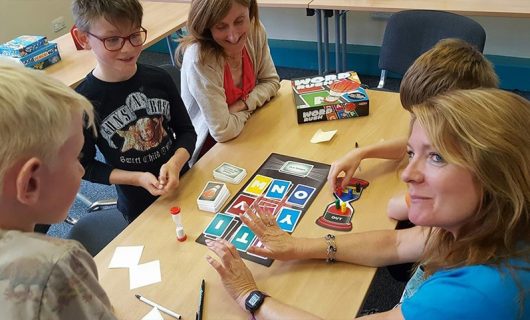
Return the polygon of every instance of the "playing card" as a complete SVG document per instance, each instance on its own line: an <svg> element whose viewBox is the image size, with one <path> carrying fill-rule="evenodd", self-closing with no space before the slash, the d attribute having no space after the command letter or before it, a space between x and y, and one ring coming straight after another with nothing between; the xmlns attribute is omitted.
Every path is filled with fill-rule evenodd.
<svg viewBox="0 0 530 320"><path fill-rule="evenodd" d="M314 166L306 163L302 163L293 161L286 161L279 170L280 172L298 176L305 177L309 175Z"/></svg>
<svg viewBox="0 0 530 320"><path fill-rule="evenodd" d="M231 178L234 179L245 170L231 164L225 162L218 167L214 170L214 175L217 173Z"/></svg>
<svg viewBox="0 0 530 320"><path fill-rule="evenodd" d="M221 183L209 181L201 193L198 199L200 201L210 201L215 202L215 201L221 190L223 186L223 184Z"/></svg>
<svg viewBox="0 0 530 320"><path fill-rule="evenodd" d="M201 210L212 212L218 212L221 208L230 195L230 193L228 189L224 183L215 182L209 181L204 188L197 200L198 207Z"/></svg>

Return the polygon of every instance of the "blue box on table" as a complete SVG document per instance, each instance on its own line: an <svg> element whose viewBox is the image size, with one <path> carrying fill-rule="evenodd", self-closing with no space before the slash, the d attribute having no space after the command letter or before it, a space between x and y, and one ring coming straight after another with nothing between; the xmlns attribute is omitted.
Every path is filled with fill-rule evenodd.
<svg viewBox="0 0 530 320"><path fill-rule="evenodd" d="M47 67L60 61L61 59L58 49L57 44L50 41L48 44L25 56L17 59L27 67L38 69L43 69Z"/></svg>
<svg viewBox="0 0 530 320"><path fill-rule="evenodd" d="M40 48L48 44L48 39L44 36L23 35L18 37L3 44L0 44L0 55L8 56L17 58L25 56L34 52Z"/></svg>

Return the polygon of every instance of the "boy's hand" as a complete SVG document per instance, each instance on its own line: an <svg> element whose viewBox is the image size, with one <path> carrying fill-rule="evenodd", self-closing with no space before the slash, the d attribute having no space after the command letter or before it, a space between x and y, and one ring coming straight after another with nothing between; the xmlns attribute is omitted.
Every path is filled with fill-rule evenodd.
<svg viewBox="0 0 530 320"><path fill-rule="evenodd" d="M327 180L332 192L334 192L336 188L336 182L337 178L341 172L345 173L341 188L345 188L347 184L353 176L355 172L358 168L362 159L363 159L358 149L354 149L341 158L333 162L330 169Z"/></svg>
<svg viewBox="0 0 530 320"><path fill-rule="evenodd" d="M164 190L159 188L159 181L154 175L149 172L144 172L140 174L139 180L138 182L140 187L142 187L147 190L150 194L154 196L158 196L164 193Z"/></svg>
<svg viewBox="0 0 530 320"><path fill-rule="evenodd" d="M180 180L180 176L179 171L171 170L173 165L169 162L161 166L160 173L158 180L158 186L160 190L164 193L170 191L172 191L178 188Z"/></svg>

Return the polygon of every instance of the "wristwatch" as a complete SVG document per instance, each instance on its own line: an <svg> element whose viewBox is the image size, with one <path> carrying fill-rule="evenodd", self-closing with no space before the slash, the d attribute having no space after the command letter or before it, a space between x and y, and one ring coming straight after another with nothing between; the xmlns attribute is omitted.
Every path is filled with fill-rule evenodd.
<svg viewBox="0 0 530 320"><path fill-rule="evenodd" d="M245 306L248 311L252 314L254 314L260 307L263 303L265 299L268 295L260 291L252 291L246 299L245 302Z"/></svg>

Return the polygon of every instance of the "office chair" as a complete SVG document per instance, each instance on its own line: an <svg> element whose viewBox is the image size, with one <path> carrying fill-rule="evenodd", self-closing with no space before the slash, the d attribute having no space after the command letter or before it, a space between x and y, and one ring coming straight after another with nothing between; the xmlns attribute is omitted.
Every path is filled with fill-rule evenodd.
<svg viewBox="0 0 530 320"><path fill-rule="evenodd" d="M76 193L76 199L80 201L89 208L86 209L89 213L117 206L117 198L112 198L106 199L93 201L87 197L87 196L80 192ZM71 225L77 224L77 219L69 215L66 217L65 222ZM99 161L104 161L104 158L98 148L96 154L96 159L101 160ZM99 189L101 193L114 195L114 193L110 191L104 191L103 189Z"/></svg>
<svg viewBox="0 0 530 320"><path fill-rule="evenodd" d="M181 91L180 84L181 81L180 76L180 69L176 66L169 64L165 64L158 66L168 72L174 82L180 96L180 89Z"/></svg>
<svg viewBox="0 0 530 320"><path fill-rule="evenodd" d="M92 256L94 256L127 227L128 223L120 212L115 208L105 209L97 213L84 215L72 226L66 238L79 241L87 250Z"/></svg>
<svg viewBox="0 0 530 320"><path fill-rule="evenodd" d="M381 70L380 80L378 86L380 89L384 87L387 71L403 75L416 59L422 54L430 49L440 40L448 38L456 38L464 40L475 46L478 50L483 51L486 38L485 32L481 25L470 18L447 12L428 10L408 10L394 13L388 21L385 31L379 58L379 67Z"/></svg>

